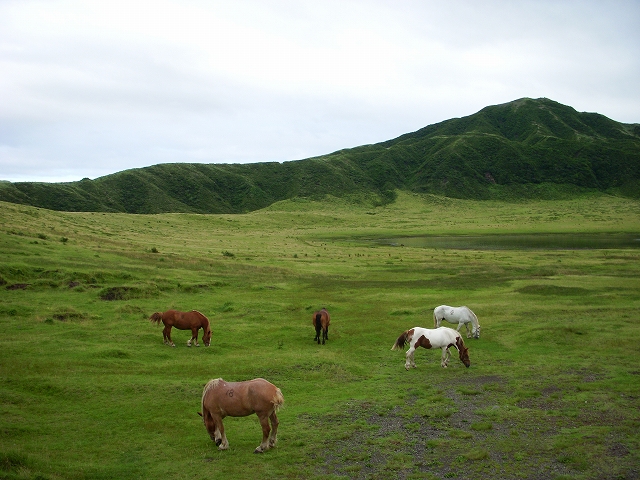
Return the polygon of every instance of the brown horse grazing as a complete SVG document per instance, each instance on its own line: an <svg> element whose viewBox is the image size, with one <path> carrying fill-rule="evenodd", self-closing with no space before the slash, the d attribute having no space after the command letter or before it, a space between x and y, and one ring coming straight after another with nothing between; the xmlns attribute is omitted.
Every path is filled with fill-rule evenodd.
<svg viewBox="0 0 640 480"><path fill-rule="evenodd" d="M261 444L255 449L254 453L261 453L275 446L277 439L278 419L276 414L278 410L284 403L284 399L280 389L269 382L261 378L240 382L226 382L221 378L208 381L204 388L202 398L202 413L198 412L202 419L211 439L218 445L221 451L229 448L222 420L225 416L242 417L256 413L262 426L263 436ZM271 432L269 425L271 419Z"/></svg>
<svg viewBox="0 0 640 480"><path fill-rule="evenodd" d="M195 310L188 312L182 312L174 310L169 310L165 312L157 312L150 316L151 323L164 324L163 334L164 344L174 347L176 346L171 339L171 331L172 327L182 330L192 330L192 338L187 342L187 346L191 346L192 341L195 341L195 346L199 346L197 339L198 335L198 331L201 327L204 331L202 340L205 346L209 347L212 334L209 321L206 316Z"/></svg>
<svg viewBox="0 0 640 480"><path fill-rule="evenodd" d="M321 330L322 332L322 344L324 345L326 340L328 340L328 331L330 323L330 316L326 308L322 308L322 309L314 313L312 321L316 332L316 335L314 339L319 345L321 342Z"/></svg>

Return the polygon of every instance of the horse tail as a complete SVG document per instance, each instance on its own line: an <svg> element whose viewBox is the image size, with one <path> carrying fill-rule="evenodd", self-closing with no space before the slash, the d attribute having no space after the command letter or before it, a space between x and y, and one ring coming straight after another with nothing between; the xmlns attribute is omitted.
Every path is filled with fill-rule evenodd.
<svg viewBox="0 0 640 480"><path fill-rule="evenodd" d="M401 334L393 345L391 350L403 349L408 340L408 337L409 331L406 331Z"/></svg>
<svg viewBox="0 0 640 480"><path fill-rule="evenodd" d="M317 312L315 318L315 324L316 334L320 334L320 333L322 329L322 321L321 323L322 318L322 314L319 312Z"/></svg>
<svg viewBox="0 0 640 480"><path fill-rule="evenodd" d="M162 321L162 313L158 312L154 312L150 317L150 322L153 323L160 324Z"/></svg>
<svg viewBox="0 0 640 480"><path fill-rule="evenodd" d="M272 403L274 407L274 412L278 412L281 407L283 407L284 403L284 398L280 389L276 387L274 396L272 400Z"/></svg>
<svg viewBox="0 0 640 480"><path fill-rule="evenodd" d="M437 313L437 309L438 308L434 309L433 314L434 324L434 328L436 328L438 327L437 316L436 311Z"/></svg>

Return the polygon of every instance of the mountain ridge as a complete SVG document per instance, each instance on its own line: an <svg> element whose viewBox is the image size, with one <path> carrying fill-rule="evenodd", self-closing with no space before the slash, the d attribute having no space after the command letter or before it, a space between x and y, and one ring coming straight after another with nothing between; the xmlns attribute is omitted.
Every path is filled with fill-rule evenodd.
<svg viewBox="0 0 640 480"><path fill-rule="evenodd" d="M242 213L263 208L277 201L299 197L320 198L327 194L337 196L362 195L379 204L393 202L397 189L423 193L434 193L452 197L478 199L526 197L533 195L553 195L560 191L593 190L635 197L640 197L640 125L617 122L597 113L578 112L573 108L545 98L535 99L524 98L503 104L488 106L469 116L445 120L383 142L344 149L329 154L302 160L245 164L197 164L187 163L161 164L118 172L92 180L86 179L68 183L0 182L0 200L58 210L139 213L189 212L194 213Z"/></svg>

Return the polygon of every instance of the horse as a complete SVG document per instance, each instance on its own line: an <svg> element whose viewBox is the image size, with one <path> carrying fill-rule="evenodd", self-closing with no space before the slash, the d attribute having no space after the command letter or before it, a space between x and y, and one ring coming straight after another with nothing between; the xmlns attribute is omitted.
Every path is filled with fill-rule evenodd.
<svg viewBox="0 0 640 480"><path fill-rule="evenodd" d="M255 449L254 453L261 453L275 446L277 439L278 419L276 413L284 403L284 399L280 389L266 380L261 378L240 382L226 382L221 377L210 381L204 386L201 403L202 411L197 413L202 417L206 429L210 437L218 446L220 450L227 450L229 446L222 421L226 416L243 417L255 413L258 417L262 428L263 436L261 444ZM269 419L271 423L271 430L269 424Z"/></svg>
<svg viewBox="0 0 640 480"><path fill-rule="evenodd" d="M163 335L164 344L175 347L175 345L171 338L171 331L172 327L182 330L192 330L192 338L187 342L187 346L191 347L192 341L195 341L195 346L199 347L197 338L199 329L202 328L204 333L202 339L205 346L209 347L212 334L209 320L201 313L195 310L188 312L184 312L173 310L169 310L164 312L157 312L151 315L150 319L151 323L164 324Z"/></svg>
<svg viewBox="0 0 640 480"><path fill-rule="evenodd" d="M442 348L442 353L441 367L447 368L450 356L449 347L455 347L458 351L460 360L468 368L470 365L470 361L467 348L459 332L447 327L440 327L436 329L427 329L419 327L415 327L402 333L398 338L392 347L392 350L402 349L407 342L410 346L406 354L405 367L407 371L411 367L416 368L414 357L415 350L420 346L428 349L435 348Z"/></svg>
<svg viewBox="0 0 640 480"><path fill-rule="evenodd" d="M445 305L440 305L434 309L433 315L434 319L434 325L436 328L440 327L442 320L452 323L458 323L457 331L459 332L462 325L465 325L468 339L472 334L475 339L480 339L480 327L477 316L467 306L453 307ZM473 325L471 334L469 330L469 322Z"/></svg>
<svg viewBox="0 0 640 480"><path fill-rule="evenodd" d="M330 316L326 308L322 308L321 310L317 311L313 314L312 322L316 332L316 335L314 339L319 345L321 342L321 330L322 332L322 344L324 345L326 340L328 340L328 331L330 323Z"/></svg>

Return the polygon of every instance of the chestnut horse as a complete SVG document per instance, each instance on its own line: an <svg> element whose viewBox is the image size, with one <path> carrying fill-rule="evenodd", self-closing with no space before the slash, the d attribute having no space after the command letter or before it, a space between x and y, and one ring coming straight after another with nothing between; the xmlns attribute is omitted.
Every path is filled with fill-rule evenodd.
<svg viewBox="0 0 640 480"><path fill-rule="evenodd" d="M410 347L406 354L406 360L405 367L408 371L410 367L416 368L414 357L415 351L419 346L429 349L434 348L442 348L442 353L441 367L447 368L450 356L449 347L455 347L458 351L460 359L467 368L470 366L470 362L468 352L460 333L453 329L446 327L440 327L436 329L427 329L419 327L415 327L402 333L393 345L392 350L401 349L407 342Z"/></svg>
<svg viewBox="0 0 640 480"><path fill-rule="evenodd" d="M322 309L314 313L312 321L316 332L316 335L314 339L319 345L321 341L321 330L322 332L322 344L324 345L326 340L328 340L328 331L330 323L330 316L326 308L322 308Z"/></svg>
<svg viewBox="0 0 640 480"><path fill-rule="evenodd" d="M261 453L275 446L277 439L278 419L276 413L284 403L284 399L280 389L269 382L261 378L240 382L226 382L221 378L208 381L204 388L201 401L202 412L197 412L202 418L207 431L211 439L218 445L220 450L225 450L229 448L222 420L225 416L240 417L247 416L255 413L258 417L262 428L263 436L261 444L255 449L254 453ZM268 427L270 419L272 428Z"/></svg>
<svg viewBox="0 0 640 480"><path fill-rule="evenodd" d="M157 312L150 316L151 323L164 324L163 335L164 343L169 346L176 347L171 338L171 331L172 327L182 330L192 330L192 338L187 342L187 346L191 347L192 341L195 341L195 346L199 346L197 339L199 329L203 328L203 342L207 348L210 344L212 333L209 320L201 313L195 310L188 312L184 312L173 310L169 310L164 312Z"/></svg>

